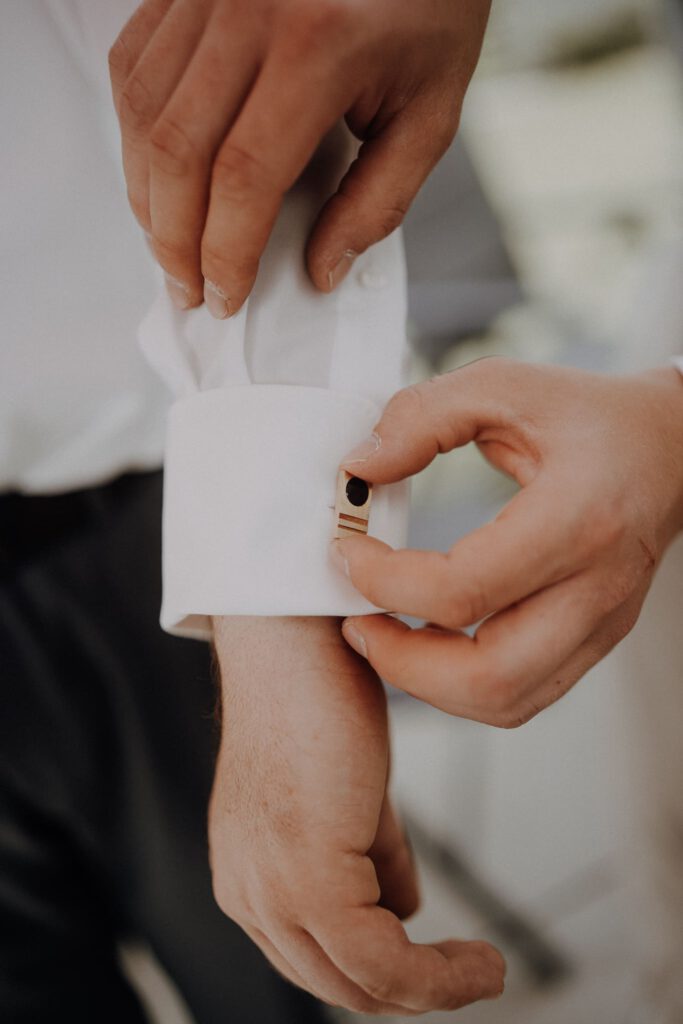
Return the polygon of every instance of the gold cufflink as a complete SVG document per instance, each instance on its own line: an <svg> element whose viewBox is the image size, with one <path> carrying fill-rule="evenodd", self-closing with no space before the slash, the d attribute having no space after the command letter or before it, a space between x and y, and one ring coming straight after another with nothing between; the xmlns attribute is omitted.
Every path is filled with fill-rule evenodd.
<svg viewBox="0 0 683 1024"><path fill-rule="evenodd" d="M340 538L354 534L367 534L368 529L372 492L372 485L342 469L338 474L335 510L335 538Z"/></svg>

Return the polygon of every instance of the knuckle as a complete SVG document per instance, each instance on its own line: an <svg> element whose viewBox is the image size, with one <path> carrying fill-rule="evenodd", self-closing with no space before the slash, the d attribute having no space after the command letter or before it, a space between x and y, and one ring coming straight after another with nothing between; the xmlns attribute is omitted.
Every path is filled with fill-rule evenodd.
<svg viewBox="0 0 683 1024"><path fill-rule="evenodd" d="M588 556L594 558L606 551L614 550L620 547L624 540L627 530L626 519L620 502L605 499L592 507L587 515L583 516L579 525L580 538L579 543Z"/></svg>
<svg viewBox="0 0 683 1024"><path fill-rule="evenodd" d="M533 703L528 702L524 704L514 704L504 712L498 715L490 724L507 731L518 729L533 719L542 709Z"/></svg>
<svg viewBox="0 0 683 1024"><path fill-rule="evenodd" d="M656 551L656 545L651 537L646 538L641 535L636 538L638 550L638 560L642 577L649 578L654 574L658 563L658 559Z"/></svg>
<svg viewBox="0 0 683 1024"><path fill-rule="evenodd" d="M218 907L223 913L242 927L248 927L258 922L258 916L248 895L244 879L240 877L239 869L233 864L233 870L211 870L211 882L213 897Z"/></svg>
<svg viewBox="0 0 683 1024"><path fill-rule="evenodd" d="M361 591L372 604L379 608L383 607L383 597L381 591L381 585L378 584L375 574L368 576L356 569L353 574L353 584L356 589Z"/></svg>
<svg viewBox="0 0 683 1024"><path fill-rule="evenodd" d="M129 49L123 34L120 34L117 38L109 50L108 55L108 64L111 81L116 82L124 78L127 74L132 63Z"/></svg>
<svg viewBox="0 0 683 1024"><path fill-rule="evenodd" d="M480 703L487 715L491 716L495 719L506 718L514 713L515 707L515 701L510 689L503 680L493 680L488 682L486 686L480 689Z"/></svg>
<svg viewBox="0 0 683 1024"><path fill-rule="evenodd" d="M231 281L250 282L256 277L258 266L258 260L246 258L236 258L212 244L203 243L201 253L201 264L203 276L214 283L219 283Z"/></svg>
<svg viewBox="0 0 683 1024"><path fill-rule="evenodd" d="M346 33L353 23L350 8L347 0L298 0L292 31L295 37L301 45L307 49L311 45L319 45L322 38L328 40Z"/></svg>
<svg viewBox="0 0 683 1024"><path fill-rule="evenodd" d="M392 1002L395 992L395 981L393 976L388 970L370 977L363 986L368 995L373 999L381 1003L388 1003Z"/></svg>
<svg viewBox="0 0 683 1024"><path fill-rule="evenodd" d="M432 127L431 138L435 161L436 162L443 156L450 147L457 132L459 126L460 116L460 109L448 109L443 116L439 117Z"/></svg>
<svg viewBox="0 0 683 1024"><path fill-rule="evenodd" d="M212 879L212 888L214 899L221 911L235 921L246 920L236 887L233 883L222 874L218 875L213 872Z"/></svg>
<svg viewBox="0 0 683 1024"><path fill-rule="evenodd" d="M358 992L348 996L344 1003L344 1008L356 1014L377 1014L377 1002L373 996L368 992L359 989ZM337 1002L330 1005L342 1005Z"/></svg>
<svg viewBox="0 0 683 1024"><path fill-rule="evenodd" d="M151 225L151 221L148 196L146 192L135 190L129 188L127 193L128 197L128 201L135 218L145 231L149 231Z"/></svg>
<svg viewBox="0 0 683 1024"><path fill-rule="evenodd" d="M388 236L402 224L410 205L410 201L408 197L396 197L390 205L381 208L378 212L378 220L380 229L384 238Z"/></svg>
<svg viewBox="0 0 683 1024"><path fill-rule="evenodd" d="M400 390L391 398L386 407L383 419L389 418L409 422L421 411L423 401L420 385L411 385Z"/></svg>
<svg viewBox="0 0 683 1024"><path fill-rule="evenodd" d="M596 589L596 599L598 610L601 614L606 614L621 606L629 605L636 594L647 590L653 574L652 566L643 564L642 560L635 559L613 562L603 576L600 584Z"/></svg>
<svg viewBox="0 0 683 1024"><path fill-rule="evenodd" d="M602 613L608 613L623 604L631 595L635 589L635 581L627 571L617 570L612 572L601 588L598 597L599 608Z"/></svg>
<svg viewBox="0 0 683 1024"><path fill-rule="evenodd" d="M616 618L604 635L604 645L607 650L611 650L624 639L634 628L638 620L640 612L640 604L634 604L630 603L618 613Z"/></svg>
<svg viewBox="0 0 683 1024"><path fill-rule="evenodd" d="M505 718L514 714L517 706L519 696L518 689L518 683L510 670L496 664L490 658L477 669L471 678L471 685L474 697L488 715Z"/></svg>
<svg viewBox="0 0 683 1024"><path fill-rule="evenodd" d="M248 150L233 143L224 143L214 163L212 174L212 191L218 198L239 203L255 192L265 191L272 187L268 172L259 159Z"/></svg>
<svg viewBox="0 0 683 1024"><path fill-rule="evenodd" d="M598 593L598 603L600 611L607 613L620 606L633 607L633 599L636 594L646 592L650 584L656 568L656 558L646 544L639 537L633 544L629 536L628 543L617 549L616 555L612 558L609 569L604 575L603 581ZM630 548L628 554L624 554L624 547ZM640 605L635 605L637 618Z"/></svg>
<svg viewBox="0 0 683 1024"><path fill-rule="evenodd" d="M435 412L435 392L448 387L450 383L445 380L445 376L436 376L420 383L409 387L398 393L397 397L404 395L402 399L401 417L413 427L413 423L420 425L429 432L434 444L434 451L433 456L450 451L453 445L452 427L448 417Z"/></svg>
<svg viewBox="0 0 683 1024"><path fill-rule="evenodd" d="M620 632L619 641L623 639L633 630L639 619L642 605L640 601L629 605L624 609L620 624Z"/></svg>
<svg viewBox="0 0 683 1024"><path fill-rule="evenodd" d="M122 124L132 132L143 133L149 128L153 121L154 115L154 102L152 94L144 82L139 76L134 74L126 80L121 94L119 114Z"/></svg>
<svg viewBox="0 0 683 1024"><path fill-rule="evenodd" d="M444 625L454 629L472 625L482 620L489 610L487 596L485 592L477 580L471 580L465 587L451 572L450 577L450 592L447 596L446 602L450 621Z"/></svg>
<svg viewBox="0 0 683 1024"><path fill-rule="evenodd" d="M176 177L181 177L186 175L196 161L196 148L184 129L176 122L166 117L162 117L156 123L151 132L149 141L150 149L150 164L163 173Z"/></svg>
<svg viewBox="0 0 683 1024"><path fill-rule="evenodd" d="M369 993L358 988L357 992L350 993L344 997L343 1008L353 1014L359 1014L376 1015L378 1011L378 1006L377 1002ZM329 1005L335 1007L343 1005L340 1001L330 1001Z"/></svg>
<svg viewBox="0 0 683 1024"><path fill-rule="evenodd" d="M162 266L170 270L176 269L180 266L196 262L198 254L190 247L186 244L181 243L172 239L160 237L155 235L153 239L154 250L158 260Z"/></svg>

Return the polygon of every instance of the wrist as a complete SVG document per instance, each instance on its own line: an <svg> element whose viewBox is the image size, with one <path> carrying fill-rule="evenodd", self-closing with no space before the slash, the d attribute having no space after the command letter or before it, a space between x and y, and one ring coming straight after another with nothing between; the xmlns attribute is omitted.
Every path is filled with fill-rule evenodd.
<svg viewBox="0 0 683 1024"><path fill-rule="evenodd" d="M294 676L300 679L302 675L315 671L329 673L330 662L346 655L347 649L340 632L340 618L324 616L217 616L212 619L215 649L219 663L222 689L244 686L258 690L263 683L269 687L276 685L281 689Z"/></svg>
<svg viewBox="0 0 683 1024"><path fill-rule="evenodd" d="M253 728L267 741L272 730L282 730L288 721L302 721L320 714L327 721L336 720L341 712L345 718L360 713L385 726L386 700L383 688L376 674L365 659L357 656L342 637L339 618L329 617L259 617L217 617L213 622L216 651L220 669L221 705L224 711L224 725L233 717L255 716L261 723Z"/></svg>

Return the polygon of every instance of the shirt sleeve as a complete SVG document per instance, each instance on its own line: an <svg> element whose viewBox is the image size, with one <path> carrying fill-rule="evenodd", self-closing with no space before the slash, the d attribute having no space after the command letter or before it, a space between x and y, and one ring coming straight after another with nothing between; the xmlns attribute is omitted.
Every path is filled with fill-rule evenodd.
<svg viewBox="0 0 683 1024"><path fill-rule="evenodd" d="M402 242L397 232L357 259L344 283L330 296L314 290L303 264L304 242L330 183L320 172L299 183L288 195L264 255L255 288L241 312L227 321L212 320L205 307L183 313L176 311L162 290L140 330L143 351L177 396L169 416L166 449L163 524L163 594L161 625L167 632L204 639L211 637L211 615L362 615L380 610L363 598L329 561L338 464L347 451L370 433L386 401L403 383L406 360L406 291ZM406 544L408 484L374 487L368 532L395 547Z"/></svg>

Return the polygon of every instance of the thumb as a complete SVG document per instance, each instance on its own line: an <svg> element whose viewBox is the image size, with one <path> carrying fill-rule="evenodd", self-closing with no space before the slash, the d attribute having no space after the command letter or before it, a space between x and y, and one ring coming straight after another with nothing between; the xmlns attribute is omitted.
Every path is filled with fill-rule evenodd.
<svg viewBox="0 0 683 1024"><path fill-rule="evenodd" d="M372 483L385 484L403 479L427 467L438 454L447 452L478 439L484 430L494 427L503 427L509 422L512 411L509 406L511 395L509 376L514 364L505 359L495 357L478 360L455 371L403 389L395 394L388 403L371 437L352 450L341 462L341 468Z"/></svg>
<svg viewBox="0 0 683 1024"><path fill-rule="evenodd" d="M432 110L422 111L422 105L414 103L392 118L380 133L364 142L356 158L334 194L322 208L307 244L306 260L309 274L315 286L322 291L330 292L343 280L355 258L373 244L385 238L400 225L417 192L454 137L457 121L451 112L437 119Z"/></svg>
<svg viewBox="0 0 683 1024"><path fill-rule="evenodd" d="M397 816L390 799L385 792L376 836L368 854L374 865L381 892L380 905L390 910L403 920L412 915L419 907L420 895L415 862L406 835Z"/></svg>

